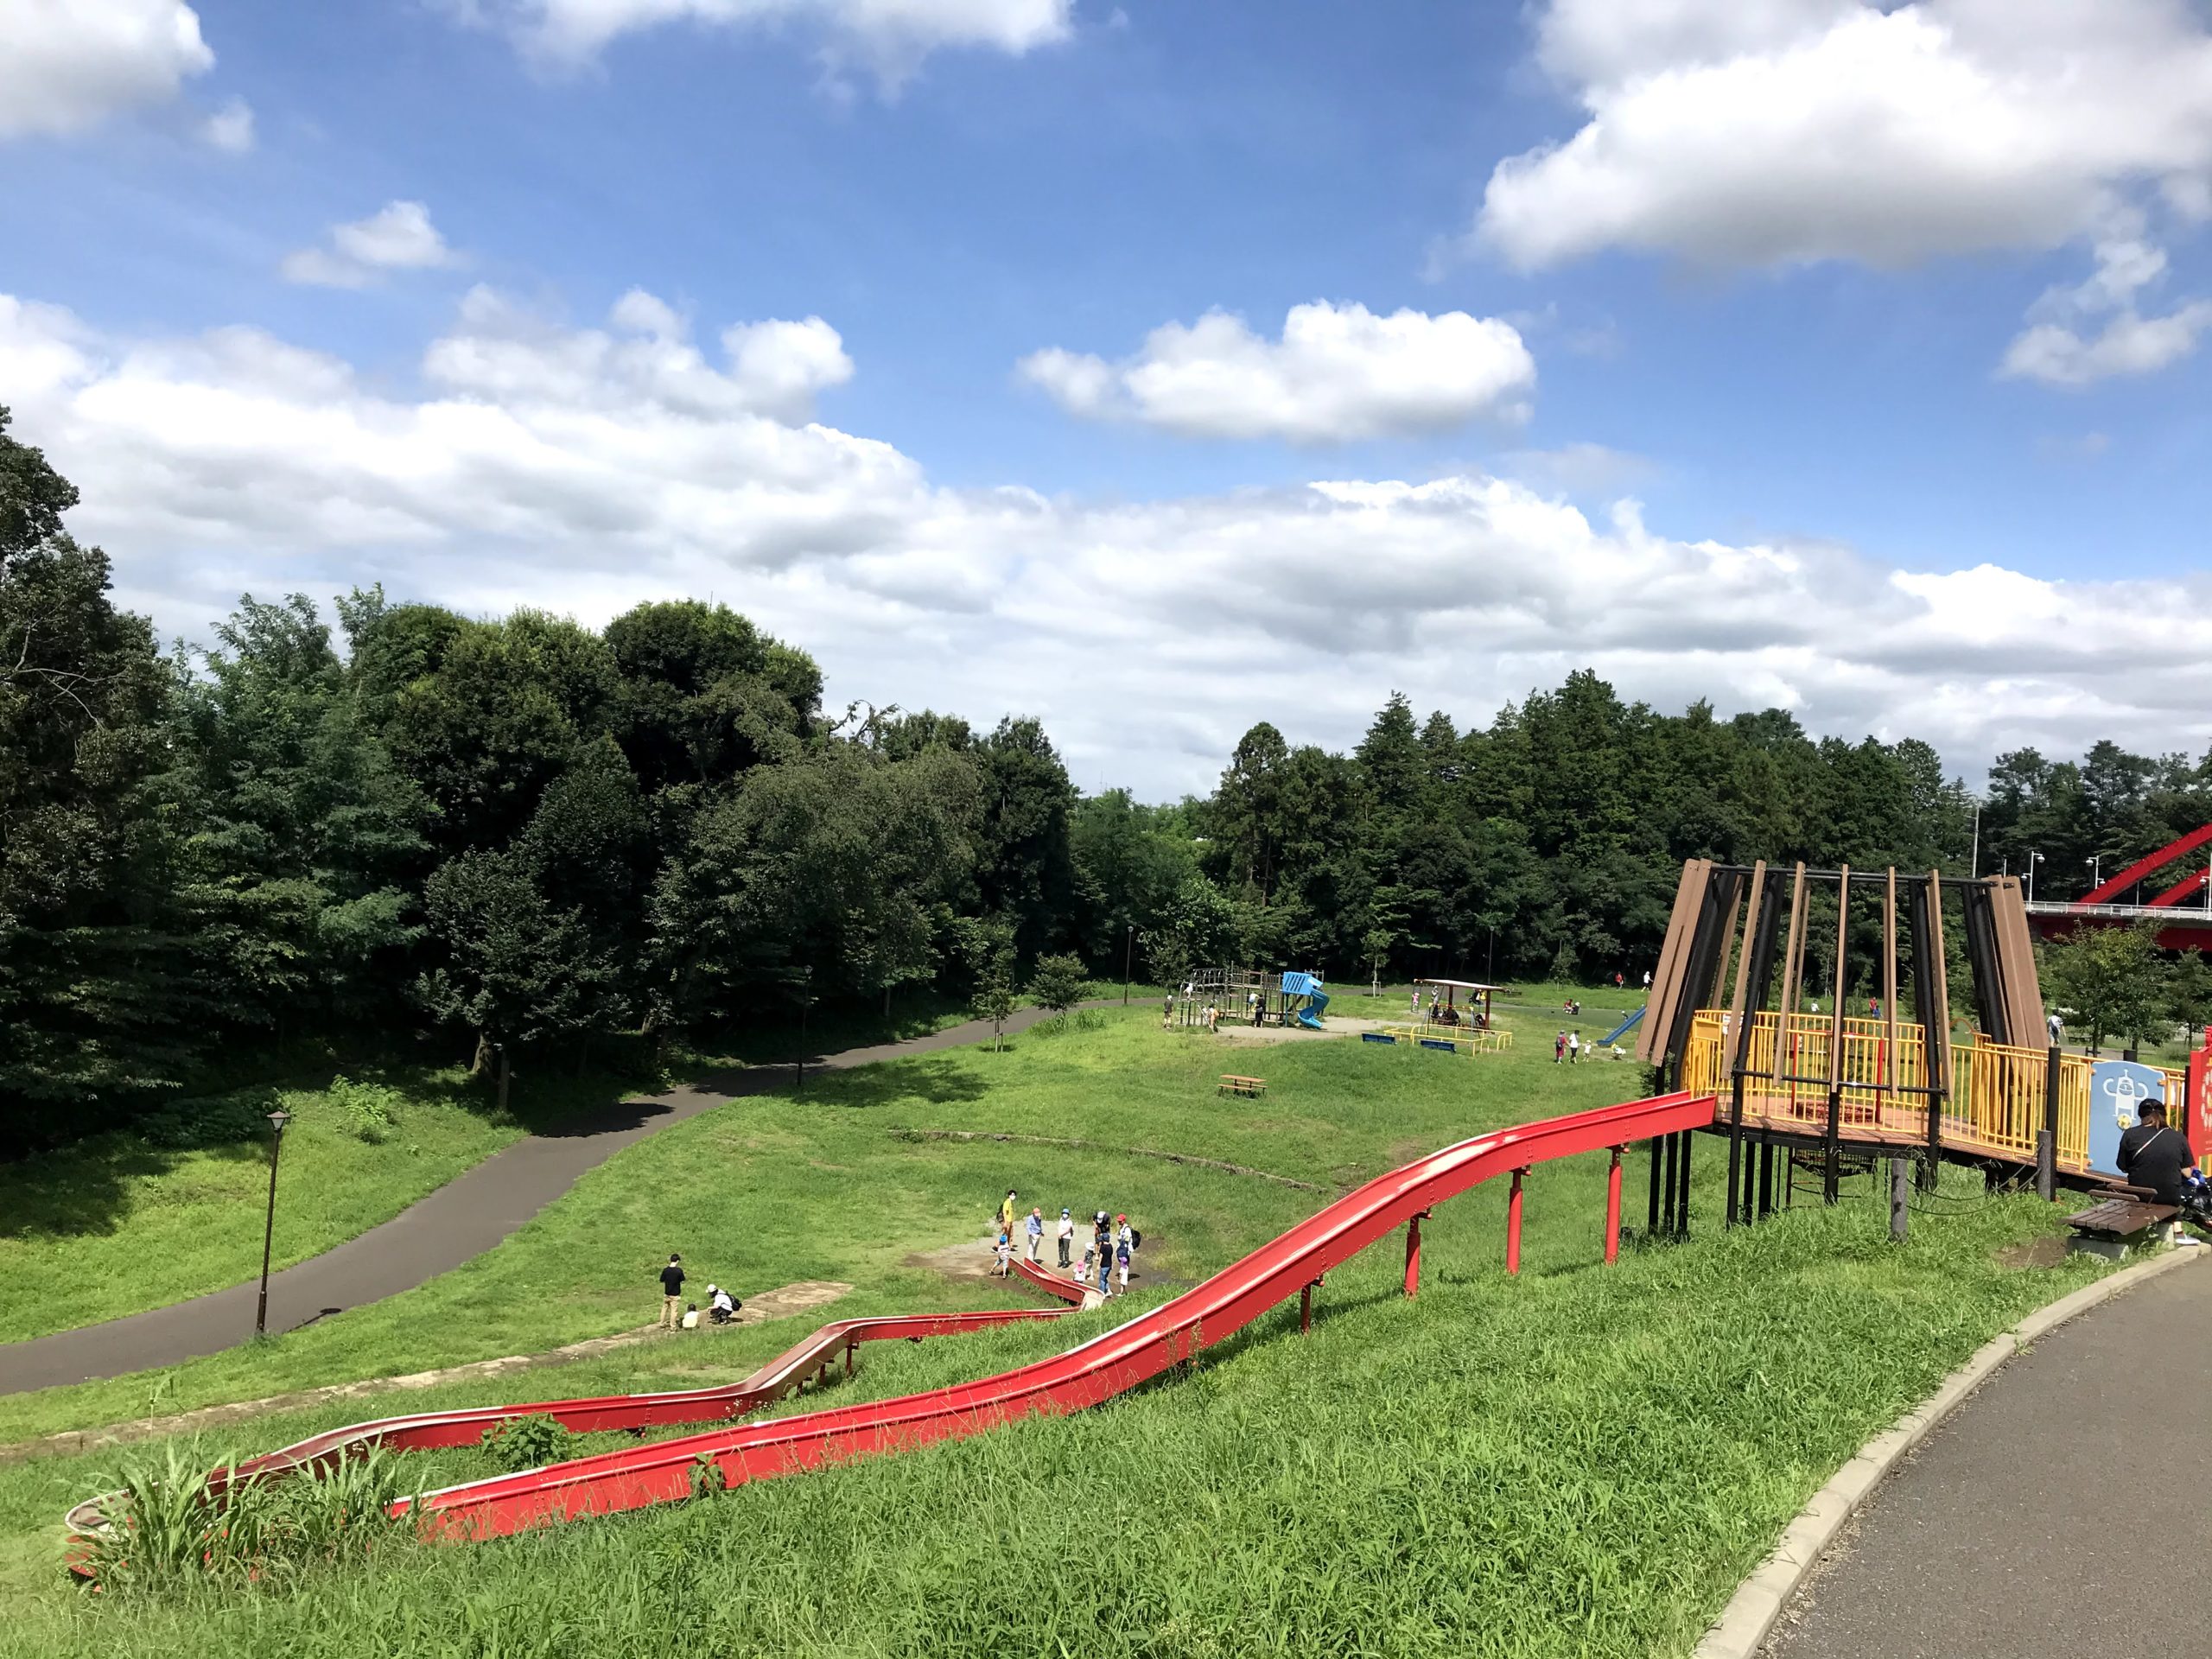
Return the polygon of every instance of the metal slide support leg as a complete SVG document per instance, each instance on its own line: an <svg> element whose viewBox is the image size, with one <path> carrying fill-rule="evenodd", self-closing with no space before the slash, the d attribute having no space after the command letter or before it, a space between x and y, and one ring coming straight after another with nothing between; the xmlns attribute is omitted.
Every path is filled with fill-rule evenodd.
<svg viewBox="0 0 2212 1659"><path fill-rule="evenodd" d="M2049 1202L2056 1197L2056 1138L2063 1067L2063 1048L2054 1043L2048 1047L2044 1121L2037 1135L2037 1190L2039 1197Z"/></svg>
<svg viewBox="0 0 2212 1659"><path fill-rule="evenodd" d="M1762 1218L1770 1215L1774 1208L1774 1169L1773 1146L1771 1141L1763 1137L1758 1151L1759 1182L1758 1214Z"/></svg>
<svg viewBox="0 0 2212 1659"><path fill-rule="evenodd" d="M1403 1287L1405 1297L1411 1299L1416 1295L1420 1274L1421 1257L1421 1224L1429 1212L1424 1211L1414 1215L1408 1222L1407 1238Z"/></svg>
<svg viewBox="0 0 2212 1659"><path fill-rule="evenodd" d="M855 1365L855 1355L857 1344L856 1338L849 1338L844 1349L844 1361L845 1375L849 1380L853 1375Z"/></svg>
<svg viewBox="0 0 2212 1659"><path fill-rule="evenodd" d="M1649 1161L1649 1211L1646 1233L1647 1237L1656 1236L1659 1232L1662 1176L1662 1139L1655 1139L1647 1142Z"/></svg>
<svg viewBox="0 0 2212 1659"><path fill-rule="evenodd" d="M1734 1076L1732 1096L1726 1186L1727 1208L1725 1226L1733 1229L1748 1215L1749 1204L1741 1202L1745 1173L1743 1167L1745 1078L1740 1070Z"/></svg>
<svg viewBox="0 0 2212 1659"><path fill-rule="evenodd" d="M1681 1144L1678 1175L1678 1190L1675 1219L1676 1237L1688 1237L1690 1224L1691 1154L1694 1145L1694 1131L1685 1130L1678 1133Z"/></svg>
<svg viewBox="0 0 2212 1659"><path fill-rule="evenodd" d="M1523 1200L1522 1192L1524 1170L1516 1169L1512 1173L1507 1224L1506 1270L1510 1275L1517 1274L1519 1268Z"/></svg>
<svg viewBox="0 0 2212 1659"><path fill-rule="evenodd" d="M1301 1288L1300 1335L1310 1333L1312 1320L1312 1300L1314 1286L1309 1283Z"/></svg>
<svg viewBox="0 0 2212 1659"><path fill-rule="evenodd" d="M1662 1196L1658 1230L1662 1236L1671 1236L1676 1232L1675 1209L1678 1175L1679 1134L1670 1134L1663 1138L1664 1167L1662 1179Z"/></svg>
<svg viewBox="0 0 2212 1659"><path fill-rule="evenodd" d="M1837 1202L1840 1195L1840 1089L1831 1088L1828 1096L1825 1138L1822 1190L1824 1204L1832 1205Z"/></svg>
<svg viewBox="0 0 2212 1659"><path fill-rule="evenodd" d="M1618 1261L1619 1247L1623 1147L1611 1147L1609 1168L1605 1239L1605 1261L1609 1266Z"/></svg>

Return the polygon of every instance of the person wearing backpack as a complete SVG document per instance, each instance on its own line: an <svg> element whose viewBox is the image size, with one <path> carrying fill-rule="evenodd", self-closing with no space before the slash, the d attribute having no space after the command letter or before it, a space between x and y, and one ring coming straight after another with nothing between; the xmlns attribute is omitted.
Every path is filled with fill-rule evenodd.
<svg viewBox="0 0 2212 1659"><path fill-rule="evenodd" d="M2131 1184L2151 1189L2159 1205L2179 1205L2184 1179L2196 1162L2184 1135L2167 1124L2164 1103L2153 1100L2140 1103L2138 1122L2121 1135L2117 1160L2121 1172Z"/></svg>
<svg viewBox="0 0 2212 1659"><path fill-rule="evenodd" d="M1131 1262L1138 1236L1128 1224L1126 1214L1119 1216L1115 1251L1120 1294L1127 1294Z"/></svg>

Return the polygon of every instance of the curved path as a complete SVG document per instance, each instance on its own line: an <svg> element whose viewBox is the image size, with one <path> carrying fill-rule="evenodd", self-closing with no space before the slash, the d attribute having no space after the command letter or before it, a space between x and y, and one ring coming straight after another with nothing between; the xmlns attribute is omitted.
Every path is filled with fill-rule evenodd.
<svg viewBox="0 0 2212 1659"><path fill-rule="evenodd" d="M2212 1552L2212 1510L2203 1501L2203 1474L2212 1468L2212 1417L2202 1386L2212 1370L2212 1272L2169 1273L2066 1324L2011 1360L1929 1435L1881 1485L1788 1609L1761 1659L2139 1659L2204 1649L2196 1575Z"/></svg>
<svg viewBox="0 0 2212 1659"><path fill-rule="evenodd" d="M747 1095L768 1092L790 1082L790 1068L776 1066L715 1075L709 1086L686 1086L664 1095L632 1099L507 1147L378 1227L270 1277L269 1329L279 1332L410 1289L491 1249L564 1192L586 1172L658 1130ZM238 1345L253 1334L258 1281L108 1322L0 1346L0 1394L16 1393L168 1365ZM991 1035L990 1022L976 1020L909 1040L870 1046L807 1059L809 1068L842 1069L975 1043ZM1003 1024L1015 1033L1047 1017L1044 1010L1020 1009Z"/></svg>

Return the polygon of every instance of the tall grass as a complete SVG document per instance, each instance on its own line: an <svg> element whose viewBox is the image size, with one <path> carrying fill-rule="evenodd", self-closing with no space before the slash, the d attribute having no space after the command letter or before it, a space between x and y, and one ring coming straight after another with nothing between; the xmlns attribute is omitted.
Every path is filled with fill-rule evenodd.
<svg viewBox="0 0 2212 1659"><path fill-rule="evenodd" d="M125 1598L153 1592L188 1598L212 1589L282 1586L305 1567L362 1557L379 1544L396 1543L410 1535L406 1522L390 1518L388 1507L405 1492L400 1459L379 1449L283 1478L238 1478L236 1458L223 1459L212 1469L196 1444L168 1446L159 1457L126 1459L101 1508L101 1525L83 1545L79 1563L99 1592Z"/></svg>

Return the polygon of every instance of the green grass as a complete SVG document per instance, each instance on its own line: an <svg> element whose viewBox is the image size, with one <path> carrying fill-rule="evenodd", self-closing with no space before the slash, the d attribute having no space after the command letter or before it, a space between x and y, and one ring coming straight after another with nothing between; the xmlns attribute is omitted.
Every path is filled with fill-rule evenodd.
<svg viewBox="0 0 2212 1659"><path fill-rule="evenodd" d="M22 1652L547 1653L1091 1654L1680 1652L1820 1479L1988 1335L2091 1270L1999 1270L1995 1249L2052 1227L2050 1208L1956 1185L1892 1249L1879 1206L1863 1199L1728 1236L1710 1226L1721 1161L1710 1147L1698 1160L1699 1236L1599 1271L1604 1158L1542 1166L1529 1177L1523 1275L1502 1275L1503 1185L1453 1200L1424 1230L1428 1277L1412 1306L1395 1294L1398 1255L1387 1244L1331 1274L1313 1338L1298 1339L1294 1306L1215 1351L1195 1371L1081 1417L479 1549L405 1548L284 1588L91 1606L58 1581L54 1519L117 1461L72 1455L0 1467L0 1594L22 1612L11 1638ZM1318 1039L1258 1049L1160 1028L1142 1006L1019 1036L1001 1055L970 1048L815 1078L806 1094L752 1097L669 1129L605 1165L495 1252L404 1296L168 1376L164 1408L544 1347L651 1317L653 1266L669 1249L747 1291L804 1278L854 1282L837 1314L1020 1301L1020 1290L947 1281L906 1256L978 1235L1006 1185L1048 1207L1128 1209L1146 1234L1147 1303L1217 1268L1319 1205L1313 1192L1099 1150L899 1140L894 1128L983 1129L1185 1151L1324 1184L1351 1182L1478 1129L1636 1095L1641 1067L1551 1065L1546 1018L1529 1015L1516 1052L1478 1059ZM807 1319L649 1346L527 1377L287 1414L232 1428L199 1450L254 1452L383 1409L681 1386L740 1375L798 1336ZM1107 1315L982 1336L862 1350L862 1374L826 1398L860 1398L971 1377L1066 1345ZM157 1382L143 1376L0 1400L0 1439L130 1416ZM407 1479L429 1485L488 1471L480 1452L424 1458ZM1262 1101L1218 1099L1212 1083L1230 1069L1268 1077ZM1630 1217L1641 1212L1641 1163L1630 1173Z"/></svg>
<svg viewBox="0 0 2212 1659"><path fill-rule="evenodd" d="M128 1131L105 1134L61 1150L0 1166L0 1343L67 1330L216 1291L255 1277L260 1268L269 1176L269 1144L262 1115L280 1106L293 1115L283 1146L272 1260L280 1268L321 1252L381 1223L537 1126L607 1100L616 1085L606 1076L533 1079L516 1094L517 1113L502 1117L458 1068L357 1068L352 1088L324 1073L301 1086L251 1090L230 1099L256 1135L209 1146L170 1150ZM381 1126L357 1115L365 1092L390 1118Z"/></svg>

